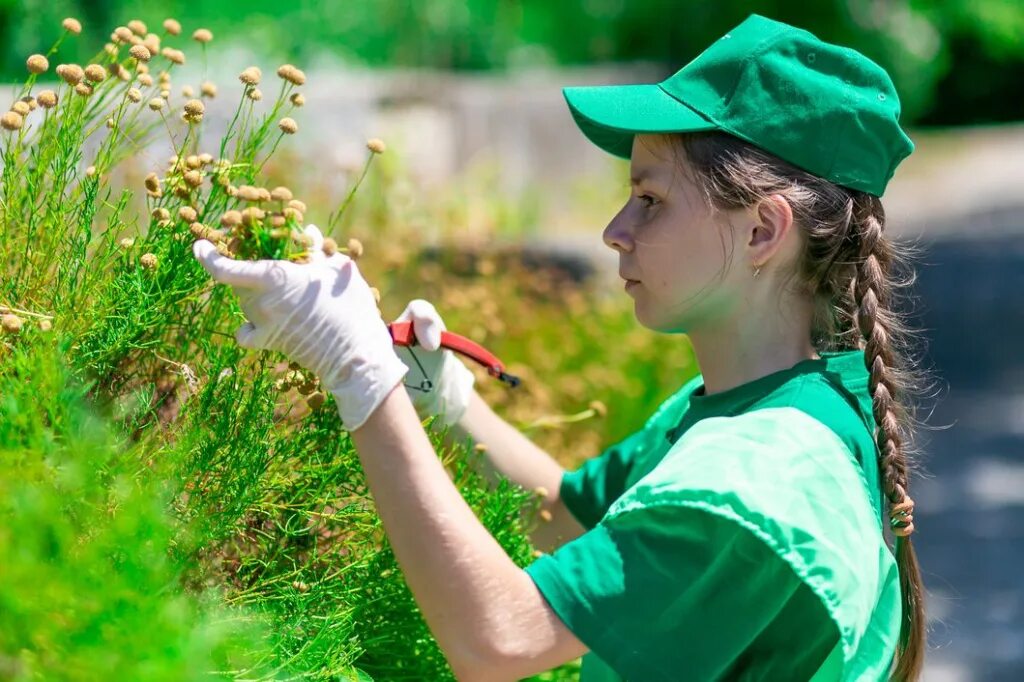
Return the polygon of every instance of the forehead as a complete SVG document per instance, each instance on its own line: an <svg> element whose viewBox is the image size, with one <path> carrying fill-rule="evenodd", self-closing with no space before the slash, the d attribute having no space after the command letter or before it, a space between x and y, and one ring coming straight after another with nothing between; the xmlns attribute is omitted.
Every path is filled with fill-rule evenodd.
<svg viewBox="0 0 1024 682"><path fill-rule="evenodd" d="M671 183L677 171L677 163L672 149L662 136L648 135L634 135L631 159L631 184L637 184L642 181L647 180Z"/></svg>

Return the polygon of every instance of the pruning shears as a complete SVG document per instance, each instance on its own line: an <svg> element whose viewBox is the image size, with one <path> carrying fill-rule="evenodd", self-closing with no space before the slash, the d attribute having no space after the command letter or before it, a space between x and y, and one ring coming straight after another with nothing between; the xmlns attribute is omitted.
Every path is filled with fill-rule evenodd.
<svg viewBox="0 0 1024 682"><path fill-rule="evenodd" d="M509 374L505 371L505 365L493 354L475 342L461 335L446 331L441 331L441 347L454 351L476 362L485 368L490 375L514 388L520 384L520 378ZM388 328L394 344L410 348L418 344L412 322L407 321L389 323ZM425 383L424 390L431 390L429 378ZM415 354L411 354L415 360Z"/></svg>

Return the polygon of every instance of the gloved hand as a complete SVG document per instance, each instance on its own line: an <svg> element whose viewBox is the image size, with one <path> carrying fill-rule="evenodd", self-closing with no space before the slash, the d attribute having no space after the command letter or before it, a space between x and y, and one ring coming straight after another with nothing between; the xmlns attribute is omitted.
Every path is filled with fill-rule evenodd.
<svg viewBox="0 0 1024 682"><path fill-rule="evenodd" d="M323 236L315 225L309 225L304 232L312 238L310 264L300 264L278 260L244 261L230 259L219 254L211 242L199 239L193 246L194 255L215 280L231 285L248 320L236 333L237 342L244 347L278 350L316 374L324 387L335 397L343 424L351 431L360 427L409 371L393 350L392 340L369 286L354 261L339 252L328 258L322 251Z"/></svg>
<svg viewBox="0 0 1024 682"><path fill-rule="evenodd" d="M474 374L448 349L441 349L441 332L446 330L446 326L433 305L424 299L414 299L395 321L411 321L418 344L413 347L395 346L395 351L411 371L405 378L406 389L421 419L434 415L439 415L439 420L446 425L454 425L462 416L468 407L475 380Z"/></svg>

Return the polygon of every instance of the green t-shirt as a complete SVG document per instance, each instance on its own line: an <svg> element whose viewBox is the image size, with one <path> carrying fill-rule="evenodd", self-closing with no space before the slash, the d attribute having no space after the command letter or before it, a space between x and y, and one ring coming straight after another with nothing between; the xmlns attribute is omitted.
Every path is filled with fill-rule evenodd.
<svg viewBox="0 0 1024 682"><path fill-rule="evenodd" d="M898 634L900 610L897 570L882 535L882 510L867 372L862 351L843 351L805 361L724 392L706 396L699 375L663 403L641 430L564 476L560 493L567 507L588 532L531 564L526 570L565 625L591 650L584 658L581 682L687 680L874 680L886 677Z"/></svg>

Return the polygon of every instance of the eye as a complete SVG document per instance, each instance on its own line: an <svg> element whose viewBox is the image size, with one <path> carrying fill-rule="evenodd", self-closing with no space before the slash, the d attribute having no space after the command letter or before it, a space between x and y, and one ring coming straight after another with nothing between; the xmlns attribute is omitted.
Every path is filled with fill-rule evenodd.
<svg viewBox="0 0 1024 682"><path fill-rule="evenodd" d="M645 208L649 208L653 206L658 203L658 200L653 197L649 195L640 195L636 198L644 204Z"/></svg>

